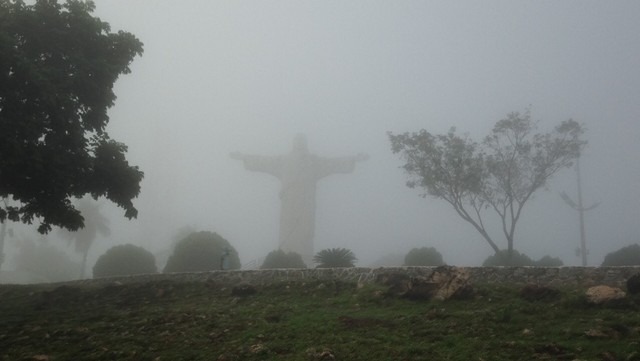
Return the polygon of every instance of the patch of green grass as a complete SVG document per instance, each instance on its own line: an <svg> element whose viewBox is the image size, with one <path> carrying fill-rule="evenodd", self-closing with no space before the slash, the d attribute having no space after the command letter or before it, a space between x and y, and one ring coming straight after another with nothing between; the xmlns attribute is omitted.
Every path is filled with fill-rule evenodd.
<svg viewBox="0 0 640 361"><path fill-rule="evenodd" d="M630 297L622 303L607 307L586 305L580 289L565 289L557 300L531 302L521 298L516 287L478 284L476 297L468 300L432 301L415 301L388 296L382 286L374 285L358 288L353 284L339 282L279 283L259 288L256 294L244 297L233 297L229 287L205 282L157 281L137 284L101 286L0 286L0 360L35 360L42 355L54 360L318 360L326 359L351 360L598 360L606 359L640 360L640 324L639 299Z"/></svg>

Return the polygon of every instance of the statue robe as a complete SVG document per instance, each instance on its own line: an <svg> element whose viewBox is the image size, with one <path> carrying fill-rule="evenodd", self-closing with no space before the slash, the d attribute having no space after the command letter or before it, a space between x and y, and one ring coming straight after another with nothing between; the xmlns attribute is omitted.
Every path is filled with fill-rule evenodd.
<svg viewBox="0 0 640 361"><path fill-rule="evenodd" d="M315 228L316 191L318 180L335 173L350 173L355 169L356 157L325 158L316 156L305 152L293 152L288 155L268 157L270 156L243 155L244 166L247 170L267 173L279 179L282 187L280 193L281 204L279 238L279 248L286 252L297 252L305 259L310 259L314 253L313 241Z"/></svg>

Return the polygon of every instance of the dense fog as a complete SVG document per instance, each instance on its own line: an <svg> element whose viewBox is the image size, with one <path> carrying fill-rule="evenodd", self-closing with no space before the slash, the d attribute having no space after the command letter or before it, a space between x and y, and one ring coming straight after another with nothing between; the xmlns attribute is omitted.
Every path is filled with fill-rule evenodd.
<svg viewBox="0 0 640 361"><path fill-rule="evenodd" d="M101 208L110 221L111 235L98 237L90 250L87 277L97 257L116 244L131 243L145 247L161 258L167 253L178 230L186 226L219 233L237 249L242 264L250 266L278 247L279 180L266 174L250 172L228 155L233 152L261 155L278 155L290 152L295 134L306 134L310 152L321 156L336 157L367 153L370 158L351 173L332 175L318 182L315 239L315 251L331 247L350 248L358 258L357 266L377 265L384 255L405 255L412 247L435 246L448 264L477 266L493 252L484 239L443 200L420 196L420 190L406 188L401 158L391 152L387 131L398 133L423 129L439 135L453 126L479 141L509 112L530 109L542 132L571 117L587 127L585 138L589 143L581 159L584 203L601 205L585 214L589 265L599 265L607 253L640 241L640 165L638 140L640 136L640 22L640 1L568 1L556 2L472 1L277 1L125 1L97 0L95 14L113 28L134 33L144 44L144 56L135 59L130 73L116 82L116 104L110 111L109 135L128 145L128 160L145 171L141 194L134 202L140 213L137 220L127 221L121 210L106 202ZM515 248L535 259L548 255L561 258L566 266L581 264L574 251L579 244L578 214L558 196L563 191L576 198L576 172L574 168L561 171L526 206L516 234ZM12 225L15 234L6 246L9 257L17 253L17 239L41 240L34 227ZM77 257L59 232L53 231L49 242ZM500 247L507 247L496 217L492 232Z"/></svg>

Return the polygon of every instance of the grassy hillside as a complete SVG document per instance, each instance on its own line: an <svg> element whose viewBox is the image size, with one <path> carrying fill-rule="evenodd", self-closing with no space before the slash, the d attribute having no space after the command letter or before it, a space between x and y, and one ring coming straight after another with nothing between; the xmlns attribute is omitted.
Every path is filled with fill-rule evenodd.
<svg viewBox="0 0 640 361"><path fill-rule="evenodd" d="M244 296L233 295L229 287L209 282L188 283L166 280L124 285L73 285L0 286L0 360L307 360L640 360L640 298L629 298L622 303L608 306L590 306L586 304L579 289L565 289L559 297L529 302L520 297L518 287L476 286L477 292L473 299L442 301L415 301L387 296L383 286L368 286L359 289L353 284L335 282L281 283L257 289L257 293Z"/></svg>

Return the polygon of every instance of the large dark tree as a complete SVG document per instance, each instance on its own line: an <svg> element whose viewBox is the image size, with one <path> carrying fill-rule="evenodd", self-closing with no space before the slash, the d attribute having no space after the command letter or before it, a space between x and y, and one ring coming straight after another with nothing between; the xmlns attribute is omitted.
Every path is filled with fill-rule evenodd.
<svg viewBox="0 0 640 361"><path fill-rule="evenodd" d="M142 43L132 34L120 31L112 33L108 24L91 15L95 5L90 1L69 0L61 5L55 0L38 0L31 6L19 0L0 0L0 199L9 199L8 203L0 202L0 221L11 220L30 224L35 220L39 222L38 232L47 233L53 225L73 230L83 227L84 220L80 212L72 205L72 200L88 194L95 198L105 197L124 209L124 215L129 218L136 217L137 211L131 200L139 194L143 173L125 160L126 146L109 138L105 128L109 120L107 111L115 102L113 86L120 74L130 73L129 66L135 56L142 54Z"/></svg>
<svg viewBox="0 0 640 361"><path fill-rule="evenodd" d="M536 125L528 111L524 113L514 112L496 123L491 133L480 144L456 133L454 128L446 135L433 135L425 130L414 133L389 134L393 153L399 153L406 162L403 167L409 176L408 186L423 188L428 195L445 200L452 206L459 216L474 227L497 254L501 251L494 238L486 229L486 215L488 211L498 215L501 222L502 232L507 242L507 258L512 256L517 223L521 217L524 206L532 197L535 192L546 185L548 179L562 169L570 166L577 157L585 142L579 139L584 129L574 120L564 121L549 133L536 133Z"/></svg>

